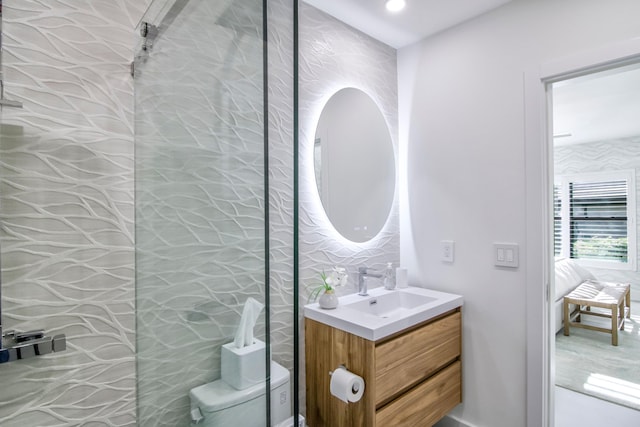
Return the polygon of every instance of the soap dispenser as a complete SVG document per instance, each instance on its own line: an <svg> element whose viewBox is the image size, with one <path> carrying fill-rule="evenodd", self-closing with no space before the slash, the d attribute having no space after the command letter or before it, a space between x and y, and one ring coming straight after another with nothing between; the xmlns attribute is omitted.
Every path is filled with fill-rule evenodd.
<svg viewBox="0 0 640 427"><path fill-rule="evenodd" d="M384 288L388 290L392 290L395 289L396 284L395 283L394 271L393 266L391 262L390 261L387 265L383 275L383 280Z"/></svg>

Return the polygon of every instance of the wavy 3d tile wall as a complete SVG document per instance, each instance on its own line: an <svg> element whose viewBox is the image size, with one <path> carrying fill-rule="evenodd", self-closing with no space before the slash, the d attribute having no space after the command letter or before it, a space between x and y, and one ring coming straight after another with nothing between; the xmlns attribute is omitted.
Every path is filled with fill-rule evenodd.
<svg viewBox="0 0 640 427"><path fill-rule="evenodd" d="M55 425L135 425L136 409L134 284L133 89L128 67L133 54L132 31L148 2L128 0L82 2L23 0L3 0L3 58L7 97L23 101L24 109L3 109L0 133L0 199L3 323L14 330L46 329L47 333L66 333L67 351L48 356L4 365L0 368L0 423L3 427Z"/></svg>
<svg viewBox="0 0 640 427"><path fill-rule="evenodd" d="M128 70L137 42L134 29L151 0L92 0L88 2L4 0L4 69L8 97L24 101L24 110L4 110L0 138L0 218L2 222L3 320L9 327L22 330L44 327L48 333L67 333L67 352L4 366L0 370L0 425L4 426L61 425L165 426L188 425L188 389L219 377L219 345L232 337L247 296L264 297L263 152L261 14L245 13L247 4L256 0L190 2L141 66L134 85ZM293 353L292 216L292 7L286 0L269 1L270 97L270 202L272 345L274 359L291 369ZM134 127L139 138L134 159Z"/></svg>
<svg viewBox="0 0 640 427"><path fill-rule="evenodd" d="M0 138L0 218L2 222L3 322L13 328L25 330L39 327L68 334L68 351L45 358L4 365L0 371L0 425L9 427L31 425L179 425L186 422L187 388L217 377L217 346L232 334L246 296L262 294L260 215L262 192L251 184L261 170L261 155L250 144L261 126L262 96L257 105L250 100L261 85L260 72L245 53L258 48L250 26L231 31L219 20L216 37L211 37L212 28L195 18L211 18L231 2L211 2L181 17L201 38L176 27L173 36L157 43L155 57L139 70L153 77L135 89L128 68L134 53L135 27L150 1L116 0L69 1L3 0L4 71L8 98L24 101L24 110L4 110ZM291 369L293 353L292 214L292 7L287 0L269 1L270 202L272 339L274 359ZM301 169L309 166L306 137L315 129L312 113L321 94L344 83L363 87L384 105L393 136L396 132L395 52L312 9L303 10L301 48L314 52L314 37L325 34L336 55L301 56ZM314 278L318 268L334 265L380 264L398 259L397 200L389 224L375 244L345 247L319 219L311 204L313 184L301 180L301 287ZM196 88L199 80L237 94L231 98L221 91L207 92ZM147 184L134 205L134 170ZM143 139L134 160L134 125ZM172 355L178 347L188 349L180 361ZM239 216L254 226L248 231L236 221ZM182 58L172 62L162 56L164 52ZM140 242L136 267L134 235ZM134 105L143 107L134 124ZM139 354L136 390L136 344ZM165 98L153 93L164 87ZM245 19L234 13L226 19ZM233 179L233 188L222 185ZM222 64L234 63L234 71Z"/></svg>

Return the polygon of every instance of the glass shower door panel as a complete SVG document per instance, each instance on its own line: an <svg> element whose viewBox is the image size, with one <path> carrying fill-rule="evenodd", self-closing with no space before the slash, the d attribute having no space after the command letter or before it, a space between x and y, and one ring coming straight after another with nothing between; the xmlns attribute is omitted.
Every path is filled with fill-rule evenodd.
<svg viewBox="0 0 640 427"><path fill-rule="evenodd" d="M256 0L200 1L178 1L178 7L157 25L158 34L136 60L135 75L136 147L136 249L138 420L140 426L188 426L190 422L189 389L220 378L220 347L233 339L245 301L249 296L265 304L265 249L262 2ZM256 337L266 342L263 309L255 329Z"/></svg>
<svg viewBox="0 0 640 427"><path fill-rule="evenodd" d="M22 102L23 108L2 107L0 131L0 244L3 329L24 332L41 329L48 335L66 334L66 350L35 357L35 352L19 352L31 358L3 364L0 368L0 426L5 427L80 425L135 425L134 207L133 122L133 88L127 65L132 55L131 18L142 15L141 1L100 2L66 2L2 0L2 66L5 100ZM18 340L10 338L8 347Z"/></svg>

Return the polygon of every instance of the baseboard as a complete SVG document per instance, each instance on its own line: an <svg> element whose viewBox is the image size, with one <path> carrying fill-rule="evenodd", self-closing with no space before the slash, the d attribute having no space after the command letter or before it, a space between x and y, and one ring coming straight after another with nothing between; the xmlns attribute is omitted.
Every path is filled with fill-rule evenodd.
<svg viewBox="0 0 640 427"><path fill-rule="evenodd" d="M476 427L475 425L467 423L461 420L457 417L451 415L447 415L433 426L436 427Z"/></svg>

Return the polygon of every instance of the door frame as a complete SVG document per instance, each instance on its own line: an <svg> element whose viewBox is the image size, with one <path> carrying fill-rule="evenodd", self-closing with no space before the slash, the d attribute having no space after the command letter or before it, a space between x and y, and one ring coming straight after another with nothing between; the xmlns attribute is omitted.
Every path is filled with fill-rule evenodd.
<svg viewBox="0 0 640 427"><path fill-rule="evenodd" d="M555 295L552 270L553 266L553 196L550 184L553 180L553 154L551 98L548 88L551 83L640 61L640 38L633 38L539 64L524 72L523 81L525 117L525 184L526 240L525 250L526 268L525 276L526 284L526 397L527 401L526 422L527 427L553 427L555 411L554 393L555 371L554 363L555 335L551 321L552 303L550 295Z"/></svg>

